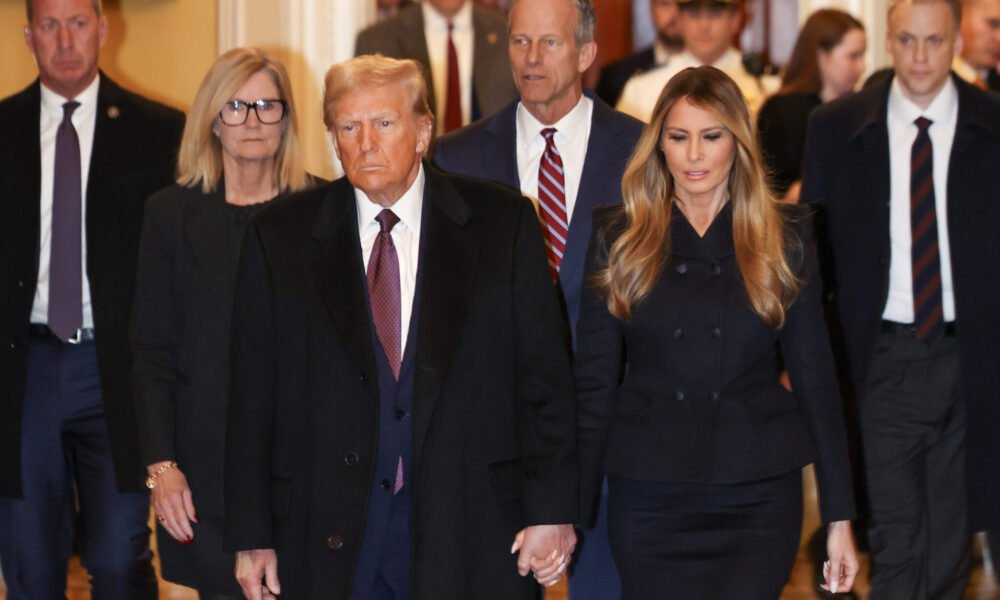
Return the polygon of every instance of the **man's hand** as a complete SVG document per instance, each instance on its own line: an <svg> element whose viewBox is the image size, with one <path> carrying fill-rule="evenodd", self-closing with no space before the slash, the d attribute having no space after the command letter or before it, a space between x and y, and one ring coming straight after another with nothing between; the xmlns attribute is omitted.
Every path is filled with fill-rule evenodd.
<svg viewBox="0 0 1000 600"><path fill-rule="evenodd" d="M246 600L275 600L276 596L280 594L280 586L277 573L277 557L274 549L256 549L236 552L235 565L235 576L241 587Z"/></svg>
<svg viewBox="0 0 1000 600"><path fill-rule="evenodd" d="M559 525L544 525L530 526L517 533L511 551L512 553L519 552L517 563L519 575L526 576L531 570L540 585L550 587L559 581L565 572L576 544L576 532L570 524Z"/></svg>

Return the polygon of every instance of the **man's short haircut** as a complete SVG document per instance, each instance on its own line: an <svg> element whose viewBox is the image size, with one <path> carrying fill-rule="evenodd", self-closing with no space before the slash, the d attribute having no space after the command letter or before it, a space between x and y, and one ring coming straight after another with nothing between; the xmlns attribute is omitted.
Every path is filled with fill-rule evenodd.
<svg viewBox="0 0 1000 600"><path fill-rule="evenodd" d="M915 5L924 4L944 3L949 8L953 15L956 27L960 26L962 18L962 8L963 0L891 0L888 8L887 15L890 20L893 12L897 7L903 4L908 3Z"/></svg>
<svg viewBox="0 0 1000 600"><path fill-rule="evenodd" d="M402 85L409 98L409 104L417 116L425 116L433 120L433 114L429 106L427 86L420 63L411 59L395 59L378 54L361 56L333 65L326 74L323 107L323 120L328 129L333 128L337 101L350 92L361 89L382 87L388 85Z"/></svg>
<svg viewBox="0 0 1000 600"><path fill-rule="evenodd" d="M596 25L596 12L592 0L570 0L577 9L578 19L574 33L574 39L578 47L586 43L594 41ZM511 10L515 4L520 0L513 0ZM508 33L510 28L510 24L508 20Z"/></svg>
<svg viewBox="0 0 1000 600"><path fill-rule="evenodd" d="M34 14L33 0L25 0L26 11L27 17L29 23L32 21ZM96 15L100 17L102 13L102 0L92 0L92 6Z"/></svg>

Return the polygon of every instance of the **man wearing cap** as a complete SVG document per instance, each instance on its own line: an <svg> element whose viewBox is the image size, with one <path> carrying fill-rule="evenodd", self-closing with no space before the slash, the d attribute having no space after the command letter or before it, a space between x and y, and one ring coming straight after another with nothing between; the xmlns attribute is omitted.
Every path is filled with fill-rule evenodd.
<svg viewBox="0 0 1000 600"><path fill-rule="evenodd" d="M0 273L0 489L0 558L10 600L65 597L67 562L74 542L90 575L94 599L155 599L157 587L149 546L148 497L137 447L137 429L130 384L131 357L127 336L144 202L147 195L172 182L174 157L183 124L182 114L123 90L98 70L98 57L109 28L98 0L28 0L24 39L38 66L38 81L0 103Z"/></svg>
<svg viewBox="0 0 1000 600"><path fill-rule="evenodd" d="M738 9L740 0L679 0L680 12L678 19L684 50L663 67L634 76L626 83L616 108L641 120L648 121L662 89L673 76L686 68L710 65L722 70L735 81L743 93L752 111L757 109L765 97L765 90L760 80L744 68L742 53L732 46L732 41L741 28L741 19Z"/></svg>

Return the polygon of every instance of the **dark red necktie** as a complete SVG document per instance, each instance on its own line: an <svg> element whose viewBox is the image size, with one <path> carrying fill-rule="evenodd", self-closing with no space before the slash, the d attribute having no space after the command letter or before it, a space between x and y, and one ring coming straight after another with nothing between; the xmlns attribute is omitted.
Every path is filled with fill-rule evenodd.
<svg viewBox="0 0 1000 600"><path fill-rule="evenodd" d="M57 337L64 341L74 338L83 321L82 308L82 253L81 228L82 217L81 158L79 140L71 119L75 109L80 106L80 102L70 101L63 105L64 115L56 135L54 170L49 282L48 326Z"/></svg>
<svg viewBox="0 0 1000 600"><path fill-rule="evenodd" d="M461 91L457 52L452 37L454 25L448 22L447 55L447 70L446 99L444 121L444 131L448 132L460 128L463 120L461 102Z"/></svg>
<svg viewBox="0 0 1000 600"><path fill-rule="evenodd" d="M933 170L933 149L928 130L933 122L921 116L915 122L919 130L912 147L911 160L911 225L912 229L911 250L914 309L914 324L917 338L930 342L938 338L944 329L941 274Z"/></svg>
<svg viewBox="0 0 1000 600"><path fill-rule="evenodd" d="M555 128L544 128L541 133L547 143L539 166L538 181L538 193L540 218L543 225L543 233L547 251L548 260L553 279L557 279L568 233L568 222L565 195L565 184L563 163L554 142Z"/></svg>
<svg viewBox="0 0 1000 600"><path fill-rule="evenodd" d="M401 311L399 263L397 253L390 233L393 227L399 222L399 218L389 209L383 209L376 218L381 228L376 238L369 260L367 271L367 278L371 311L377 335L394 376L398 380L401 359Z"/></svg>

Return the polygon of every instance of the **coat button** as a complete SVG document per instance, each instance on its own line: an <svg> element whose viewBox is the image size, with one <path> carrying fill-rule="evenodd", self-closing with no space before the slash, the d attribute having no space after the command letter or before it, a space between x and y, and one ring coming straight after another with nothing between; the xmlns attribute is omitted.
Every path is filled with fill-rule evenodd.
<svg viewBox="0 0 1000 600"><path fill-rule="evenodd" d="M718 404L720 395L717 391L713 391L709 396L710 401L714 404Z"/></svg>
<svg viewBox="0 0 1000 600"><path fill-rule="evenodd" d="M24 288L25 286L25 281L23 280L19 280L18 283L18 287L20 288Z"/></svg>
<svg viewBox="0 0 1000 600"><path fill-rule="evenodd" d="M686 264L687 263L680 263L675 266L675 268L676 272L680 274L684 274L687 272L688 268Z"/></svg>
<svg viewBox="0 0 1000 600"><path fill-rule="evenodd" d="M721 273L721 269L720 265L714 263L711 267L711 274L714 275L718 275Z"/></svg>
<svg viewBox="0 0 1000 600"><path fill-rule="evenodd" d="M10 350L15 350L17 349L17 345L16 342L11 342L9 345Z"/></svg>
<svg viewBox="0 0 1000 600"><path fill-rule="evenodd" d="M397 409L394 414L395 418L399 421L401 421L408 415L405 411L401 409Z"/></svg>
<svg viewBox="0 0 1000 600"><path fill-rule="evenodd" d="M360 375L360 382L363 384L367 384L369 380L367 376L363 371Z"/></svg>
<svg viewBox="0 0 1000 600"><path fill-rule="evenodd" d="M679 401L683 401L685 396L683 392L679 390L678 389L675 393L675 400L679 402Z"/></svg>
<svg viewBox="0 0 1000 600"><path fill-rule="evenodd" d="M679 328L673 332L674 339L681 339L684 337L684 333L683 329Z"/></svg>
<svg viewBox="0 0 1000 600"><path fill-rule="evenodd" d="M344 463L348 466L352 466L357 465L360 459L359 455L355 452L350 452L345 455L344 459Z"/></svg>
<svg viewBox="0 0 1000 600"><path fill-rule="evenodd" d="M342 549L344 545L344 541L342 536L338 534L339 535L332 535L327 538L327 545L329 549L336 551Z"/></svg>
<svg viewBox="0 0 1000 600"><path fill-rule="evenodd" d="M391 488L391 484L389 480L387 479L382 479L379 484L382 490L388 490Z"/></svg>
<svg viewBox="0 0 1000 600"><path fill-rule="evenodd" d="M721 335L721 329L718 327L714 327L711 331L711 336L714 338L719 338Z"/></svg>

